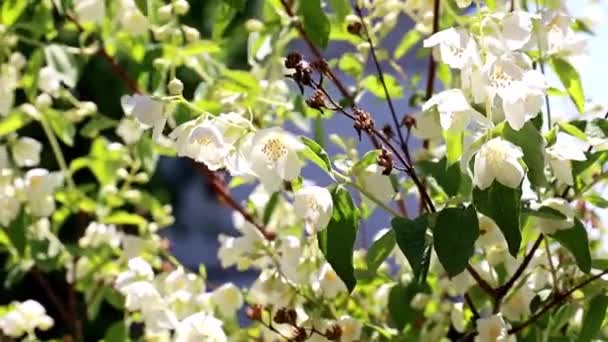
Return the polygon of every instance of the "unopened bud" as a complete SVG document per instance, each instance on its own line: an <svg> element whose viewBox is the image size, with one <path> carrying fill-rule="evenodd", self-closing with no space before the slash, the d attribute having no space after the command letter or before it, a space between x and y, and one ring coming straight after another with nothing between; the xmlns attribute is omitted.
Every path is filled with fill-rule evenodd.
<svg viewBox="0 0 608 342"><path fill-rule="evenodd" d="M187 42L191 43L199 40L200 38L200 32L196 29L192 27L184 25L182 25L182 30L184 33L185 38Z"/></svg>
<svg viewBox="0 0 608 342"><path fill-rule="evenodd" d="M20 70L21 69L25 66L27 62L24 56L19 52L14 52L10 57L10 64L16 68Z"/></svg>
<svg viewBox="0 0 608 342"><path fill-rule="evenodd" d="M260 20L254 19L250 19L246 21L245 26L246 30L249 32L258 32L263 30L264 28L264 24Z"/></svg>
<svg viewBox="0 0 608 342"><path fill-rule="evenodd" d="M336 324L327 329L325 332L325 336L328 340L333 341L339 341L342 335L342 329L340 325Z"/></svg>
<svg viewBox="0 0 608 342"><path fill-rule="evenodd" d="M189 3L185 0L178 0L173 3L173 8L176 14L177 13L179 15L183 15L187 13L190 7Z"/></svg>
<svg viewBox="0 0 608 342"><path fill-rule="evenodd" d="M37 96L35 102L35 106L40 110L44 110L50 108L52 104L52 99L49 94L45 93L41 93L41 94Z"/></svg>
<svg viewBox="0 0 608 342"><path fill-rule="evenodd" d="M161 20L168 20L171 18L172 14L172 8L171 4L166 5L162 6L158 9L158 18Z"/></svg>
<svg viewBox="0 0 608 342"><path fill-rule="evenodd" d="M288 324L294 326L296 325L297 316L297 312L294 309L280 308L276 313L273 319L275 323L280 324Z"/></svg>
<svg viewBox="0 0 608 342"><path fill-rule="evenodd" d="M405 115L402 121L402 124L409 130L410 130L414 127L416 127L416 120L413 116L407 115Z"/></svg>
<svg viewBox="0 0 608 342"><path fill-rule="evenodd" d="M171 95L181 95L184 87L182 82L178 79L177 78L173 78L168 84L168 88L170 96Z"/></svg>

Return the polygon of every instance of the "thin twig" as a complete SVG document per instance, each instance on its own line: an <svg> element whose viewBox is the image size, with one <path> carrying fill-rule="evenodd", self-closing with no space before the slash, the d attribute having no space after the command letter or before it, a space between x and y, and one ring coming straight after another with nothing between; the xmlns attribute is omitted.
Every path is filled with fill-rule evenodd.
<svg viewBox="0 0 608 342"><path fill-rule="evenodd" d="M543 234L540 234L538 238L535 241L533 245L526 255L522 262L508 281L503 285L497 289L497 294L500 299L504 298L508 292L523 273L533 258L536 250L537 250L544 238Z"/></svg>
<svg viewBox="0 0 608 342"><path fill-rule="evenodd" d="M559 293L559 287L557 273L555 265L554 265L548 239L545 239L545 241L544 245L550 269L550 272L552 277L554 293Z"/></svg>
<svg viewBox="0 0 608 342"><path fill-rule="evenodd" d="M493 298L497 297L496 296L496 291L486 280L482 278L476 270L470 265L468 265L466 269L474 279L480 287L481 288L489 295Z"/></svg>
<svg viewBox="0 0 608 342"><path fill-rule="evenodd" d="M59 314L62 320L67 327L72 327L75 331L75 320L65 308L65 304L60 300L58 296L53 289L53 287L49 284L47 279L35 268L30 271L30 273L36 282L37 282L51 302ZM74 332L74 339L78 335Z"/></svg>
<svg viewBox="0 0 608 342"><path fill-rule="evenodd" d="M426 100L430 99L434 91L434 83L436 72L436 60L435 62L432 52L429 57L427 76L426 93L425 98ZM434 0L433 9L433 19L432 34L430 35L437 33L439 30L439 16L440 0Z"/></svg>
<svg viewBox="0 0 608 342"><path fill-rule="evenodd" d="M473 319L475 320L479 318L481 318L480 317L479 313L474 304L472 300L472 299L468 293L466 293L465 292L464 297L466 303L469 307L473 315Z"/></svg>
<svg viewBox="0 0 608 342"><path fill-rule="evenodd" d="M361 8L357 4L353 4L353 6L358 15L364 31L366 39L370 46L370 53L374 62L378 76L383 88L391 114L398 136L400 144L406 159L410 165L412 165L412 161L408 147L402 133L401 126L399 123L395 109L384 77L384 73L382 69L376 54L374 45L367 25L365 22Z"/></svg>
<svg viewBox="0 0 608 342"><path fill-rule="evenodd" d="M592 282L600 278L608 273L608 269L596 275L589 278L567 291L562 294L557 295L549 302L537 313L521 324L514 327L507 332L510 334L514 334L522 330L536 321L545 313L552 308L562 303L566 299L574 292L586 286Z"/></svg>

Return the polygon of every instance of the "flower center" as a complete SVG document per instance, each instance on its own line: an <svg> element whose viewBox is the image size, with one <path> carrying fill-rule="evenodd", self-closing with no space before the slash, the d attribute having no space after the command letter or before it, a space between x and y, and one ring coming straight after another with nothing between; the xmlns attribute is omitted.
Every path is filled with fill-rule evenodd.
<svg viewBox="0 0 608 342"><path fill-rule="evenodd" d="M496 67L495 67L492 74L490 78L493 86L497 88L504 88L510 85L511 85L512 81L513 81L512 77L505 72L502 67L498 66Z"/></svg>
<svg viewBox="0 0 608 342"><path fill-rule="evenodd" d="M267 158L273 162L276 162L287 153L287 148L281 140L277 138L267 139L261 151L267 156Z"/></svg>

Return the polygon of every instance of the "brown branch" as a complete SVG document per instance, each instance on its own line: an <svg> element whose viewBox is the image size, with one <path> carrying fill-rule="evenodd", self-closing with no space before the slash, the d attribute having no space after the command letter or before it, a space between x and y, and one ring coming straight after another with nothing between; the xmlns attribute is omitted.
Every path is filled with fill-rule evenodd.
<svg viewBox="0 0 608 342"><path fill-rule="evenodd" d="M426 92L425 98L426 100L430 99L433 94L434 90L434 84L436 73L436 62L433 57L433 53L430 53L429 57L427 77ZM433 22L432 31L431 35L437 33L439 30L439 18L440 14L439 12L440 4L440 0L434 0L433 9Z"/></svg>
<svg viewBox="0 0 608 342"><path fill-rule="evenodd" d="M361 8L356 4L352 4L361 22L366 39L370 46L370 53L375 65L378 77L382 85L396 130L398 135L400 145L407 161L411 165L413 165L408 146L407 145L402 133L401 126L397 117L397 115L385 81L384 74L376 54L374 45L367 25L365 22Z"/></svg>
<svg viewBox="0 0 608 342"><path fill-rule="evenodd" d="M468 293L466 293L465 292L464 297L466 303L469 307L473 315L473 319L475 320L479 318L481 318L480 317L479 313L474 304L472 300L472 299Z"/></svg>
<svg viewBox="0 0 608 342"><path fill-rule="evenodd" d="M469 264L466 268L466 269L474 279L480 287L483 290L489 295L493 298L496 298L496 291L486 280L482 278L476 270L470 265Z"/></svg>
<svg viewBox="0 0 608 342"><path fill-rule="evenodd" d="M514 334L524 329L539 319L545 313L552 308L556 306L561 304L566 299L574 292L586 286L590 283L600 278L608 273L608 269L596 275L589 278L562 294L557 295L549 302L537 313L521 324L514 327L507 332L510 334Z"/></svg>
<svg viewBox="0 0 608 342"><path fill-rule="evenodd" d="M297 16L294 12L288 0L281 0L281 3L285 11L290 17L295 19L294 24L300 35L317 59L322 60L324 59L322 54L318 47L314 44L310 38L299 20ZM342 95L342 96L346 98L351 106L355 103L352 96L343 83L338 79L333 71L329 67L327 71L329 77L338 89Z"/></svg>
<svg viewBox="0 0 608 342"><path fill-rule="evenodd" d="M254 225L257 230L268 240L272 240L275 238L275 234L267 231L263 225L257 222L253 215L249 213L246 209L235 200L228 191L227 186L223 180L214 172L208 169L206 165L193 161L194 167L199 173L207 179L212 190L220 199L224 203L228 206L242 215L245 220Z"/></svg>
<svg viewBox="0 0 608 342"><path fill-rule="evenodd" d="M521 276L531 261L536 251L540 245L544 238L543 234L540 234L527 254L522 262L508 281L503 285L497 289L497 294L500 299L504 298L508 292L512 287L515 283Z"/></svg>
<svg viewBox="0 0 608 342"><path fill-rule="evenodd" d="M53 289L46 278L40 273L38 269L34 268L30 272L30 274L42 289L51 302L59 314L61 319L67 327L73 328L73 337L76 338L79 336L76 325L76 317L72 317L72 316L65 308L65 304L60 300L58 296Z"/></svg>

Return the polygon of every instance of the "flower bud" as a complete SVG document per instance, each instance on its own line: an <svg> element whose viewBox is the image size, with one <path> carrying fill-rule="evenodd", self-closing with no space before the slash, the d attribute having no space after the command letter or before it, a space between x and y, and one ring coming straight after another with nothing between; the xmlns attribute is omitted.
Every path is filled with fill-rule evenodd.
<svg viewBox="0 0 608 342"><path fill-rule="evenodd" d="M187 13L189 9L189 3L185 0L178 0L173 3L173 8L176 14L177 13L179 15L183 15Z"/></svg>
<svg viewBox="0 0 608 342"><path fill-rule="evenodd" d="M262 308L259 304L255 304L246 308L246 317L253 321L257 321L262 319Z"/></svg>
<svg viewBox="0 0 608 342"><path fill-rule="evenodd" d="M171 18L172 12L172 7L169 3L168 5L161 6L158 10L157 15L158 13L158 18L161 20L168 20Z"/></svg>
<svg viewBox="0 0 608 342"><path fill-rule="evenodd" d="M168 84L168 88L170 95L181 95L183 91L183 84L179 79L175 78L173 78Z"/></svg>
<svg viewBox="0 0 608 342"><path fill-rule="evenodd" d="M182 25L182 30L184 34L186 41L191 43L199 40L200 38L200 32L196 29L195 28L184 25Z"/></svg>
<svg viewBox="0 0 608 342"><path fill-rule="evenodd" d="M245 26L246 30L249 32L258 32L263 30L264 28L264 24L260 20L254 19L250 19L246 21Z"/></svg>
<svg viewBox="0 0 608 342"><path fill-rule="evenodd" d="M19 52L14 52L10 57L10 64L16 68L20 70L21 69L25 66L27 62L24 56Z"/></svg>
<svg viewBox="0 0 608 342"><path fill-rule="evenodd" d="M52 98L46 93L41 93L41 94L37 96L35 101L35 105L38 109L43 110L48 109L52 104Z"/></svg>

